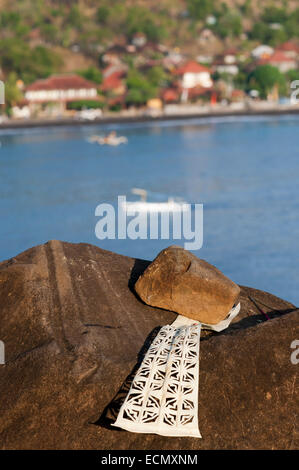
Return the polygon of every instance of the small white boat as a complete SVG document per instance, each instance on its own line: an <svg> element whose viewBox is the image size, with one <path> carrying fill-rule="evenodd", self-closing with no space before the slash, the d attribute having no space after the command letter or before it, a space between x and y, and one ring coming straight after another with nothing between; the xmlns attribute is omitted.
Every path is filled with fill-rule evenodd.
<svg viewBox="0 0 299 470"><path fill-rule="evenodd" d="M128 142L127 138L125 136L121 136L117 137L118 136L113 137L109 137L109 136L107 137L99 138L98 143L101 145L106 145L117 146Z"/></svg>
<svg viewBox="0 0 299 470"><path fill-rule="evenodd" d="M176 202L172 199L169 198L167 202L145 202L141 201L133 202L127 201L121 204L122 211L129 213L136 212L151 212L155 213L162 212L189 212L189 206L181 202Z"/></svg>
<svg viewBox="0 0 299 470"><path fill-rule="evenodd" d="M147 202L148 191L140 188L133 188L131 192L136 195L139 195L141 199L138 201L125 201L121 202L120 206L123 211L128 213L137 212L155 212L153 213L162 212L188 212L189 208L185 201L181 200L176 200L173 198L169 197L167 201L161 202Z"/></svg>
<svg viewBox="0 0 299 470"><path fill-rule="evenodd" d="M88 142L93 143L97 143L101 145L104 145L117 146L121 144L124 144L128 142L128 139L124 136L117 136L115 132L113 130L111 133L106 136L99 136L95 135L91 136L88 140Z"/></svg>

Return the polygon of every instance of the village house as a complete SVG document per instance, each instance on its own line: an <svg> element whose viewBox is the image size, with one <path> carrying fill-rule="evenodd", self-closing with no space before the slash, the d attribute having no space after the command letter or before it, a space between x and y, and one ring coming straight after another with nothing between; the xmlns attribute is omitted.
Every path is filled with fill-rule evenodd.
<svg viewBox="0 0 299 470"><path fill-rule="evenodd" d="M196 61L200 63L209 64L211 64L213 62L214 56L212 55L206 55L200 54L196 57Z"/></svg>
<svg viewBox="0 0 299 470"><path fill-rule="evenodd" d="M168 51L163 59L163 65L167 70L171 70L180 63L182 62L183 58L183 57L178 48L173 49L175 50L170 50Z"/></svg>
<svg viewBox="0 0 299 470"><path fill-rule="evenodd" d="M222 54L223 62L228 65L234 64L237 63L238 50L232 48L227 50Z"/></svg>
<svg viewBox="0 0 299 470"><path fill-rule="evenodd" d="M127 67L122 64L117 65L111 65L106 68L103 72L103 81L100 88L103 92L108 93L112 93L118 96L124 94L126 90L126 88L123 80L127 72Z"/></svg>
<svg viewBox="0 0 299 470"><path fill-rule="evenodd" d="M167 88L161 91L161 97L162 101L166 104L173 103L178 103L180 99L180 96L177 90L173 88Z"/></svg>
<svg viewBox="0 0 299 470"><path fill-rule="evenodd" d="M211 88L213 84L211 77L211 73L210 69L194 61L189 61L176 69L173 73L180 78L182 88L186 89L190 89L199 86L205 88Z"/></svg>
<svg viewBox="0 0 299 470"><path fill-rule="evenodd" d="M97 85L77 75L54 75L46 79L37 80L26 88L25 94L25 98L28 102L32 112L38 111L39 109L44 108L48 105L51 110L51 114L57 115L60 114L64 114L68 102L87 100L97 100L98 96L97 89Z"/></svg>
<svg viewBox="0 0 299 470"><path fill-rule="evenodd" d="M297 62L296 58L292 58L288 56L285 52L279 50L275 50L273 54L269 57L261 59L258 61L258 65L263 65L268 64L277 67L282 73L286 73L290 70L298 68L297 67Z"/></svg>
<svg viewBox="0 0 299 470"><path fill-rule="evenodd" d="M213 82L211 78L211 73L210 69L194 61L189 61L179 67L173 71L174 76L178 77L178 84L177 88L181 91L181 101L184 102L188 101L189 98L196 99L196 97L204 94L213 87Z"/></svg>
<svg viewBox="0 0 299 470"><path fill-rule="evenodd" d="M121 57L125 54L133 52L134 54L135 50L135 49L131 51L129 49L128 51L128 46L121 44L114 44L114 45L106 49L104 53L102 54L101 59L102 64L108 65L112 64L114 65L118 65L122 63L122 61Z"/></svg>
<svg viewBox="0 0 299 470"><path fill-rule="evenodd" d="M263 45L259 45L252 50L251 53L252 57L257 60L262 59L266 59L270 57L273 54L274 50L271 46L266 45L262 44Z"/></svg>
<svg viewBox="0 0 299 470"><path fill-rule="evenodd" d="M231 49L220 55L215 59L213 63L213 67L214 71L216 71L221 74L223 73L231 75L237 75L239 71L239 68L237 62L237 51Z"/></svg>
<svg viewBox="0 0 299 470"><path fill-rule="evenodd" d="M213 64L213 69L220 74L226 74L233 75L237 75L239 71L239 68L237 64L228 64L224 63L221 59L216 59Z"/></svg>
<svg viewBox="0 0 299 470"><path fill-rule="evenodd" d="M123 79L123 72L117 71L105 78L104 79L102 84L100 88L104 93L111 93L116 96L124 94L126 89Z"/></svg>
<svg viewBox="0 0 299 470"><path fill-rule="evenodd" d="M143 33L139 32L135 33L132 39L132 46L133 44L136 48L140 48L144 46L147 42L147 38Z"/></svg>
<svg viewBox="0 0 299 470"><path fill-rule="evenodd" d="M208 28L203 28L199 34L198 39L199 44L204 45L208 44L206 43L211 43L217 41L217 39L215 35L212 31L212 30Z"/></svg>
<svg viewBox="0 0 299 470"><path fill-rule="evenodd" d="M244 102L246 98L246 94L243 90L237 89L233 89L231 93L231 102L236 103L244 103Z"/></svg>
<svg viewBox="0 0 299 470"><path fill-rule="evenodd" d="M298 60L299 56L299 47L291 41L287 41L276 48L277 51L281 51L282 52L289 58Z"/></svg>

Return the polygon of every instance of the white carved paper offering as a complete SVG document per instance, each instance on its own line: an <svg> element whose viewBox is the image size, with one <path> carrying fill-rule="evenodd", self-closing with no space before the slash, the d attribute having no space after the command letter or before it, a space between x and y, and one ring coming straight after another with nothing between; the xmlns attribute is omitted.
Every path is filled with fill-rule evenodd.
<svg viewBox="0 0 299 470"><path fill-rule="evenodd" d="M149 349L134 379L129 392L121 408L116 421L114 425L132 432L143 433L153 433L166 436L186 436L201 437L198 427L198 391L199 369L199 350L201 325L197 323L191 325L179 326L167 325L162 327Z"/></svg>

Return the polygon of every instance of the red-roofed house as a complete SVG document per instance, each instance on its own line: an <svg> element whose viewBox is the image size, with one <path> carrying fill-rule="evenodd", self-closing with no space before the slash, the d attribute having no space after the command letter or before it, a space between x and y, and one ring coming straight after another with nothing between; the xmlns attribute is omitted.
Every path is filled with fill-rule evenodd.
<svg viewBox="0 0 299 470"><path fill-rule="evenodd" d="M166 88L168 89L164 89L161 94L161 97L164 103L174 103L179 101L180 97L178 91L172 88Z"/></svg>
<svg viewBox="0 0 299 470"><path fill-rule="evenodd" d="M111 65L103 71L103 81L101 85L101 90L106 93L112 92L112 93L117 96L125 94L126 88L123 80L127 70L124 66L116 65Z"/></svg>
<svg viewBox="0 0 299 470"><path fill-rule="evenodd" d="M105 96L105 100L106 104L110 107L114 106L118 106L123 107L125 104L126 86L125 79L127 72L127 66L123 64L110 64L103 72L103 81L100 87L101 90Z"/></svg>
<svg viewBox="0 0 299 470"><path fill-rule="evenodd" d="M182 88L187 89L193 88L199 86L205 88L211 88L213 84L211 77L211 71L206 66L201 65L194 61L189 61L176 69L173 73L181 79L181 84Z"/></svg>
<svg viewBox="0 0 299 470"><path fill-rule="evenodd" d="M292 59L298 59L299 57L299 47L291 41L287 41L276 48L277 51L280 51L284 53L285 55L286 56Z"/></svg>
<svg viewBox="0 0 299 470"><path fill-rule="evenodd" d="M60 115L64 115L66 111L67 103L76 101L91 100L93 101L98 100L97 85L90 81L78 75L54 75L46 79L38 80L27 87L25 93L25 97L29 104L31 113L56 116Z"/></svg>
<svg viewBox="0 0 299 470"><path fill-rule="evenodd" d="M119 72L114 72L114 73L105 78L104 79L101 86L101 90L104 92L112 92L117 95L122 94L125 92L125 86L122 79L123 77L123 73Z"/></svg>
<svg viewBox="0 0 299 470"><path fill-rule="evenodd" d="M297 60L293 58L291 58L282 51L278 50L275 50L273 54L270 57L262 59L258 61L258 65L270 64L271 65L276 67L283 73L284 73L292 69L296 69L297 67Z"/></svg>
<svg viewBox="0 0 299 470"><path fill-rule="evenodd" d="M122 75L118 72L114 72L113 74L109 75L109 77L104 78L101 88L102 91L107 92L111 91L117 95L122 93L126 90L125 89L122 79Z"/></svg>
<svg viewBox="0 0 299 470"><path fill-rule="evenodd" d="M213 83L211 77L211 73L210 69L193 61L189 61L173 71L173 74L179 78L178 89L182 90L181 91L181 101L184 102L188 101L188 98L195 99L201 95L205 94L206 91L211 90Z"/></svg>
<svg viewBox="0 0 299 470"><path fill-rule="evenodd" d="M120 72L124 73L127 71L128 67L125 65L121 63L117 63L119 64L109 64L103 71L103 77L105 78L115 73L116 72Z"/></svg>
<svg viewBox="0 0 299 470"><path fill-rule="evenodd" d="M97 85L77 75L55 75L45 79L38 80L26 88L25 97L29 103L66 102L80 100L97 99Z"/></svg>

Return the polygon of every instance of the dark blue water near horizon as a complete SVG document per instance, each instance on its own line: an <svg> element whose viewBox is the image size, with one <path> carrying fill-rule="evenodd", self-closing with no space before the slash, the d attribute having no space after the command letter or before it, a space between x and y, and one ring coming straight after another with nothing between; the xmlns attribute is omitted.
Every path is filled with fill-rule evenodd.
<svg viewBox="0 0 299 470"><path fill-rule="evenodd" d="M98 240L95 235L95 207L104 201L116 204L118 195L126 195L128 199L134 199L130 192L133 187L148 189L150 198L164 200L170 197L180 197L189 202L204 204L204 246L195 254L214 264L237 283L263 289L299 305L299 261L298 257L299 233L299 157L298 153L299 133L299 116L261 117L199 119L170 122L42 128L0 131L0 260L8 259L28 248L52 239L91 243L112 251L134 257L153 259L160 250L174 242L165 240ZM112 129L128 138L128 144L112 147L90 144L87 140L92 134L103 134Z"/></svg>

